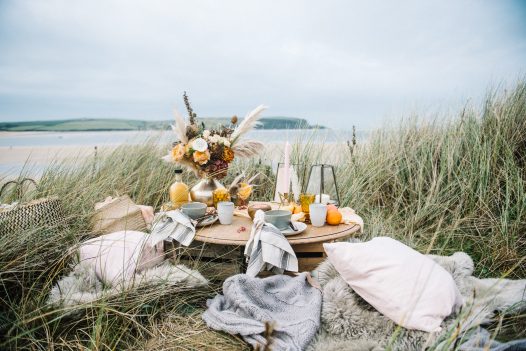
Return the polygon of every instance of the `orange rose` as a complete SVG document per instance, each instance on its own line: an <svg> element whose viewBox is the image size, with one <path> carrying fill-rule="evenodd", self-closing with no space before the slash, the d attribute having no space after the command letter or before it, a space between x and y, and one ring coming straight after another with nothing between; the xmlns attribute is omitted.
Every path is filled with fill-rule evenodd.
<svg viewBox="0 0 526 351"><path fill-rule="evenodd" d="M174 147L172 148L172 152L171 152L173 160L175 161L179 161L183 159L185 152L185 147L183 144L179 143Z"/></svg>
<svg viewBox="0 0 526 351"><path fill-rule="evenodd" d="M223 156L223 160L227 162L227 163L231 162L234 158L234 153L232 149L230 147L226 146L224 147Z"/></svg>
<svg viewBox="0 0 526 351"><path fill-rule="evenodd" d="M203 165L205 164L209 161L210 157L210 154L208 150L204 151L205 152L195 151L193 154L193 158L194 162L201 164L199 165Z"/></svg>

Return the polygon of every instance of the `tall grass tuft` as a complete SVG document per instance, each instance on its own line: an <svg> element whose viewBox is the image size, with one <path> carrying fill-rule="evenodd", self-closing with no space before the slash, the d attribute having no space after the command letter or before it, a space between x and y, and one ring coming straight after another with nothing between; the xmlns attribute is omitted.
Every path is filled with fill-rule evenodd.
<svg viewBox="0 0 526 351"><path fill-rule="evenodd" d="M447 255L457 251L465 251L473 257L479 277L526 278L526 102L526 83L522 81L510 92L490 93L481 109L467 106L456 116L433 120L404 120L397 129L387 128L374 132L367 141L359 141L351 153L346 143L315 143L308 133L294 144L292 161L307 166L322 161L336 164L342 202L356 209L366 221L364 238L380 235L392 236L423 252ZM58 195L64 202L71 227L67 231L34 230L0 237L0 349L94 349L175 349L190 350L249 349L239 338L208 330L199 317L207 299L220 290L216 284L198 291L180 291L177 287L157 286L143 287L87 305L64 309L46 307L45 302L53 284L71 269L68 250L91 236L89 223L94 204L108 196L128 194L138 203L151 205L158 209L167 199L167 188L173 180L173 167L162 163L160 157L164 150L153 141L138 146L126 145L91 156L83 156L74 164L56 162L43 173L36 197ZM242 169L251 174L262 173L256 193L259 200L271 199L274 175L265 159L278 161L276 152L271 151L260 159L235 161L225 185ZM524 335L524 318L513 318L502 324L516 336ZM184 174L188 184L195 182L191 175Z"/></svg>

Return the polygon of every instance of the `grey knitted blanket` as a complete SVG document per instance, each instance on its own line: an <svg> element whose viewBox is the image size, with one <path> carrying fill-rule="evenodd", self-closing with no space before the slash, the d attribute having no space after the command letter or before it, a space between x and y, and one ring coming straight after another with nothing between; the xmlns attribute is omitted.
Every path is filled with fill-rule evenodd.
<svg viewBox="0 0 526 351"><path fill-rule="evenodd" d="M522 351L526 350L526 339L516 340L505 343L497 342L499 341L494 340L488 330L479 327L469 338L467 341L460 346L459 351Z"/></svg>
<svg viewBox="0 0 526 351"><path fill-rule="evenodd" d="M271 322L274 330L273 334L272 351L285 351L304 350L316 333L320 325L320 319L322 296L321 291L308 283L306 272L294 277L283 275L276 275L261 279L239 274L228 278L223 285L223 295L218 295L207 301L208 308L202 317L208 326L213 329L225 331L232 334L240 334L244 340L254 346L267 344L263 334L265 330L265 322Z"/></svg>

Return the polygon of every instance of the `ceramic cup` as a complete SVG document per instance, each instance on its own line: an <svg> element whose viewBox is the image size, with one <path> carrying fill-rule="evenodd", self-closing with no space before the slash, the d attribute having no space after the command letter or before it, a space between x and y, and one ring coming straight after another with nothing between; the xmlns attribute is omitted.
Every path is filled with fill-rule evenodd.
<svg viewBox="0 0 526 351"><path fill-rule="evenodd" d="M220 223L224 225L228 225L232 223L233 219L234 209L234 203L232 202L226 202L222 201L224 202L218 202L217 205L217 210Z"/></svg>
<svg viewBox="0 0 526 351"><path fill-rule="evenodd" d="M324 225L325 223L327 212L327 205L319 203L309 204L309 212L311 224L316 227L320 227Z"/></svg>
<svg viewBox="0 0 526 351"><path fill-rule="evenodd" d="M291 212L287 210L271 210L266 212L265 213L265 221L272 224L280 230L285 230L289 228L289 224L291 220Z"/></svg>
<svg viewBox="0 0 526 351"><path fill-rule="evenodd" d="M191 203L186 203L182 205L181 206L181 212L185 214L189 217L193 219L196 219L202 217L206 214L207 205L203 203L197 202L189 202Z"/></svg>

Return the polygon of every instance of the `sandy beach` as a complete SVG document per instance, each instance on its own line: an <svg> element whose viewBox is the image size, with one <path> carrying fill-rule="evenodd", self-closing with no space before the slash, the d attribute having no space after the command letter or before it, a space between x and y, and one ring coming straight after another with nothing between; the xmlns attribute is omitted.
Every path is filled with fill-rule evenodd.
<svg viewBox="0 0 526 351"><path fill-rule="evenodd" d="M93 157L95 151L94 147L79 145L71 145L69 146L50 146L42 147L16 146L12 147L6 146L0 146L0 178L8 179L17 177L21 171L37 178L45 168L56 162L69 162L73 163L81 161L87 157ZM98 154L111 150L119 145L113 146L105 146L97 150Z"/></svg>
<svg viewBox="0 0 526 351"><path fill-rule="evenodd" d="M74 145L69 147L58 146L36 147L6 147L4 146L0 147L0 164L8 164L6 163L16 164L23 163L27 161L31 163L41 164L44 163L49 163L56 160L62 160L70 158L74 159L78 157L84 157L94 153L94 148L85 146Z"/></svg>
<svg viewBox="0 0 526 351"><path fill-rule="evenodd" d="M138 145L154 140L159 145L164 145L168 146L173 137L171 133L160 133L156 131L130 132L116 131L118 132L0 132L0 178L10 178L18 176L21 170L36 177L49 165L56 162L77 162L86 157L94 156L96 146L99 154L123 144ZM291 141L296 140L301 140L300 136L305 136L307 140L311 139L311 132L305 131L261 130L263 131L255 131L253 135L254 139L264 142L266 148L265 157L279 158L284 141L289 137ZM329 131L321 131L322 138L314 139L328 145L336 138L332 135L328 140L323 135Z"/></svg>

